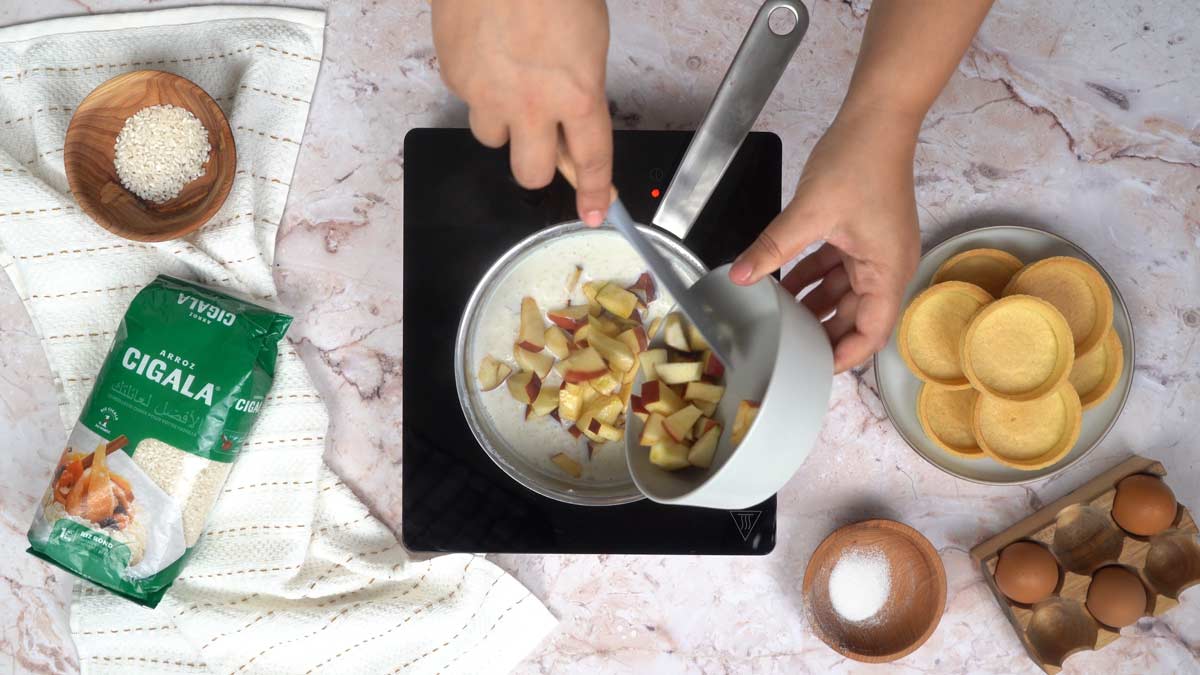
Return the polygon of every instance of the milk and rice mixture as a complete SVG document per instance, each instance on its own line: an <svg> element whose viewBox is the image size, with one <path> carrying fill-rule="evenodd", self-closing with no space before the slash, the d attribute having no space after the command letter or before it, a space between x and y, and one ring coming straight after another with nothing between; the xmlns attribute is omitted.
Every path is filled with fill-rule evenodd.
<svg viewBox="0 0 1200 675"><path fill-rule="evenodd" d="M475 365L488 354L520 371L513 358L513 347L519 331L521 300L528 295L535 299L543 313L568 306L588 303L581 287L585 281L610 282L623 286L631 286L646 269L644 261L619 233L607 229L580 232L553 240L527 253L496 286L479 317L468 361ZM588 460L586 439L576 439L567 432L567 427L550 416L525 418L525 405L515 400L504 386L479 394L495 430L531 465L558 479L569 478L549 459L557 453L565 453L582 465L582 481L596 484L624 484L631 480L624 456L624 441L598 445L592 458ZM646 324L667 314L675 301L660 287L656 300L650 303L642 318ZM567 280L577 266L583 269L582 275L573 293L567 294ZM548 385L561 384L561 376L553 370L544 381ZM692 271L676 263L677 270L685 279L694 277Z"/></svg>

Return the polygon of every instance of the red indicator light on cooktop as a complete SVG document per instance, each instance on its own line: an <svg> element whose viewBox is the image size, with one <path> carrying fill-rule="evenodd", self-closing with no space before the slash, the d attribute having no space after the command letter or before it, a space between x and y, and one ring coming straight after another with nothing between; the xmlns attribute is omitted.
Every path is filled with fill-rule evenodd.
<svg viewBox="0 0 1200 675"><path fill-rule="evenodd" d="M660 189L656 188L653 188L650 192L651 197L656 199L660 197L661 193Z"/></svg>

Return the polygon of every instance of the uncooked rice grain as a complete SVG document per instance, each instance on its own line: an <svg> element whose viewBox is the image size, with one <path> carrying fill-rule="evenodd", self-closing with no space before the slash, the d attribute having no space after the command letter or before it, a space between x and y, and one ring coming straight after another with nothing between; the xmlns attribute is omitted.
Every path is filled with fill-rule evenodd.
<svg viewBox="0 0 1200 675"><path fill-rule="evenodd" d="M186 545L191 548L199 539L210 511L232 467L231 463L213 461L187 452L156 439L146 439L138 444L133 455L133 460L155 484L180 503Z"/></svg>
<svg viewBox="0 0 1200 675"><path fill-rule="evenodd" d="M170 105L157 105L144 108L127 118L116 140L114 165L122 185L144 200L161 203L176 197L188 183L202 176L211 150L206 129L197 117L186 109Z"/></svg>

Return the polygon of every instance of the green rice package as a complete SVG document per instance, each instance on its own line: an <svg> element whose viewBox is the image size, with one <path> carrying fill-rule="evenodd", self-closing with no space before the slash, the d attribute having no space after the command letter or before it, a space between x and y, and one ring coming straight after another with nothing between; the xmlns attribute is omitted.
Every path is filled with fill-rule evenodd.
<svg viewBox="0 0 1200 675"><path fill-rule="evenodd" d="M28 532L30 553L141 604L154 608L185 565L244 440L260 412L274 376L278 345L291 322L291 317L207 287L161 275L138 293L126 312Z"/></svg>

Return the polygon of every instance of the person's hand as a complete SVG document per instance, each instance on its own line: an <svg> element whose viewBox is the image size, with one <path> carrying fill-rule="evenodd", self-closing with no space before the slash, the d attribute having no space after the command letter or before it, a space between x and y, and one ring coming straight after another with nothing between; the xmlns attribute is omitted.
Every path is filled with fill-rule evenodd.
<svg viewBox="0 0 1200 675"><path fill-rule="evenodd" d="M801 300L823 322L835 350L835 372L841 372L861 363L886 344L898 314L904 289L916 269L920 248L912 173L916 134L920 121L873 113L857 115L844 110L811 152L792 201L737 260L729 273L734 283L749 284L774 271L815 242L825 240L825 244L799 261L781 282L794 295L815 282L821 282Z"/></svg>
<svg viewBox="0 0 1200 675"><path fill-rule="evenodd" d="M577 203L580 218L593 227L602 223L609 204L612 162L612 131L605 93L605 67L609 33L606 6L602 0L522 0L518 2L498 2L494 0L432 0L433 35L442 76L448 87L468 103L471 132L484 146L499 147L510 141L511 168L518 183L530 190L546 186L554 177L560 127L578 174Z"/></svg>

